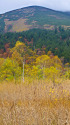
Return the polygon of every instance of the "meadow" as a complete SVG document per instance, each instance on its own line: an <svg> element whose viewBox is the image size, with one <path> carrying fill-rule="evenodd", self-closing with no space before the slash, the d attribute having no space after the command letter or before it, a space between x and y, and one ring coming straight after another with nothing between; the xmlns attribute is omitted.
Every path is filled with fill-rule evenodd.
<svg viewBox="0 0 70 125"><path fill-rule="evenodd" d="M70 125L70 80L64 79L57 79L57 81L59 81L54 87L53 82L47 79L29 79L25 78L24 82L23 82L19 80L16 81L16 85L14 80L12 81L4 81L0 83L0 125Z"/></svg>
<svg viewBox="0 0 70 125"><path fill-rule="evenodd" d="M14 47L10 49L9 44L5 44L6 52L0 51L2 52L0 60L0 125L70 125L70 63L61 63L63 62L63 58L61 59L50 51L48 51L47 56L43 51L43 55L39 49L39 53L37 50L32 50L27 46L24 43L17 41Z"/></svg>

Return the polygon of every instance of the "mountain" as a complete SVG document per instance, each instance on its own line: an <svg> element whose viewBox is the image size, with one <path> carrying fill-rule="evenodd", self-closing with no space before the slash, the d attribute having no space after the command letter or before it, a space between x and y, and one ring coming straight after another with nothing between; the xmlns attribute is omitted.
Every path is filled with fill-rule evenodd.
<svg viewBox="0 0 70 125"><path fill-rule="evenodd" d="M70 28L70 12L63 12L57 11L43 7L39 6L28 6L30 7L26 7L19 9L4 13L5 14L0 14L0 32L19 32L24 31L35 28L45 29L49 29L53 30L57 25L57 27L61 25L65 28Z"/></svg>

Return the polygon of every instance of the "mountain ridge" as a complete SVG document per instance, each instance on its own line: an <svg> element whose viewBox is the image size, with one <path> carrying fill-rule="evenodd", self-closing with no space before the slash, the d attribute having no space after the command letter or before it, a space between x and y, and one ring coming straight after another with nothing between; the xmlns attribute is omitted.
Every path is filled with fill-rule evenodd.
<svg viewBox="0 0 70 125"><path fill-rule="evenodd" d="M0 32L19 32L24 31L35 28L47 29L51 29L52 30L56 27L60 26L61 25L65 28L70 28L70 14L69 12L65 12L53 10L45 7L39 6L29 6L27 7L26 7L10 11L3 14L0 14Z"/></svg>
<svg viewBox="0 0 70 125"><path fill-rule="evenodd" d="M61 13L66 12L70 12L68 11L62 11L56 10L49 8L41 6L35 5L31 6L22 7L17 9L15 9L11 10L3 13L1 14L0 15L6 14L7 13L12 12L16 10L28 8L32 8L36 7L40 8L38 7L42 8L54 11L59 12L63 12Z"/></svg>

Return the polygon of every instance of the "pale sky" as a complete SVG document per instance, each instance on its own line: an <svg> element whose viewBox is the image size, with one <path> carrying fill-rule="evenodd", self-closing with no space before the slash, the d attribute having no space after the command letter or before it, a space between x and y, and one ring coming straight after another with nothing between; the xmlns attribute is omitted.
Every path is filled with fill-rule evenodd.
<svg viewBox="0 0 70 125"><path fill-rule="evenodd" d="M13 10L25 7L35 5L37 5L45 7L56 10L65 11L70 11L70 0L0 0L0 14Z"/></svg>

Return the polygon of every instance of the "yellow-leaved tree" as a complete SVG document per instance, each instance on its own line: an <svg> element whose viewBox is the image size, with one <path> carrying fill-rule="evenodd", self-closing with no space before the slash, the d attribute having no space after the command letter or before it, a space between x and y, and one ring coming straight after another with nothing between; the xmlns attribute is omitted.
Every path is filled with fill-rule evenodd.
<svg viewBox="0 0 70 125"><path fill-rule="evenodd" d="M15 45L11 50L12 54L12 59L16 60L17 62L18 60L19 65L22 65L23 63L23 61L28 64L33 64L33 61L34 63L36 56L35 58L36 54L33 50L32 52L32 48L31 50L27 45L26 47L25 43L18 41L17 41Z"/></svg>
<svg viewBox="0 0 70 125"><path fill-rule="evenodd" d="M62 65L61 60L57 57L59 56L54 56L51 58L50 56L46 55L42 55L36 58L36 66L38 66L37 72L40 71L38 75L40 74L43 78L51 79L54 84L55 84L56 79L60 77L61 75Z"/></svg>
<svg viewBox="0 0 70 125"><path fill-rule="evenodd" d="M39 65L41 69L45 68L50 67L51 60L49 56L47 55L42 55L36 58L36 65Z"/></svg>
<svg viewBox="0 0 70 125"><path fill-rule="evenodd" d="M5 59L4 60L4 61L0 68L0 80L4 80L13 79L14 77L15 81L18 77L20 77L22 73L21 67L19 67L18 63L16 61L12 60L9 58Z"/></svg>
<svg viewBox="0 0 70 125"><path fill-rule="evenodd" d="M46 78L51 80L53 83L54 86L56 82L56 78L57 80L59 78L61 74L60 70L52 66L49 68L45 68L44 70L44 74Z"/></svg>

